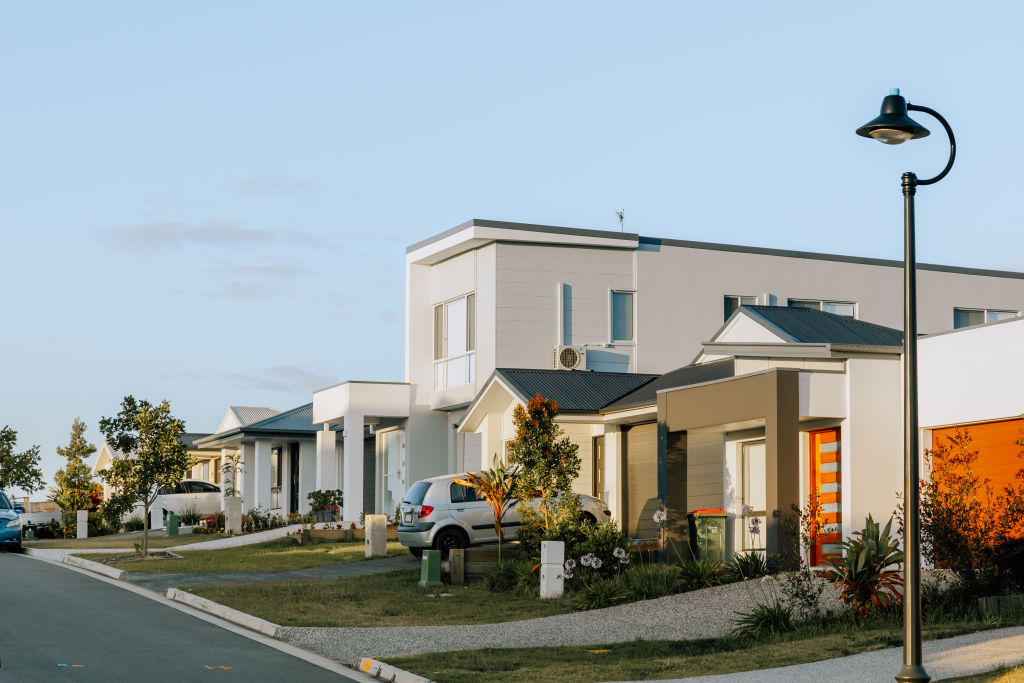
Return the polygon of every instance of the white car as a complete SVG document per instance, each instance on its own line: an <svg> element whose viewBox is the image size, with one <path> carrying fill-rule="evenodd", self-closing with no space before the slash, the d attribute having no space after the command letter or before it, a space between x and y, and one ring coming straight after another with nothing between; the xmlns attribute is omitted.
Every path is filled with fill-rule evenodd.
<svg viewBox="0 0 1024 683"><path fill-rule="evenodd" d="M494 514L488 502L482 498L478 499L476 489L454 482L465 474L451 474L418 481L408 489L401 504L401 518L397 529L400 542L418 557L424 549L440 549L445 556L452 549L497 542L497 537L494 526ZM602 500L587 495L580 495L585 521L610 520L612 514ZM513 540L520 523L514 503L502 522L505 540Z"/></svg>
<svg viewBox="0 0 1024 683"><path fill-rule="evenodd" d="M206 516L219 512L221 508L221 491L219 486L211 483L199 480L184 480L175 487L162 487L158 492L158 498L155 505L162 507L166 513L173 513L180 516L185 510L189 510L194 506L200 515Z"/></svg>

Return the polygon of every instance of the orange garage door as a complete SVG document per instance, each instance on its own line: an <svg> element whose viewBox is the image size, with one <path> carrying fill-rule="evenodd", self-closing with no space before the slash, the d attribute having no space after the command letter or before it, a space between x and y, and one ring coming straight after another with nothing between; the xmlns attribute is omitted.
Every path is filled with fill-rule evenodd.
<svg viewBox="0 0 1024 683"><path fill-rule="evenodd" d="M978 451L978 457L972 468L981 480L989 479L994 492L1001 492L1005 485L1014 483L1017 472L1024 466L1024 460L1018 457L1022 449L1016 442L1024 436L1024 419L1019 418L968 425L961 427L971 438L967 448L971 451ZM932 449L937 448L941 444L947 443L948 438L954 434L956 427L932 430Z"/></svg>

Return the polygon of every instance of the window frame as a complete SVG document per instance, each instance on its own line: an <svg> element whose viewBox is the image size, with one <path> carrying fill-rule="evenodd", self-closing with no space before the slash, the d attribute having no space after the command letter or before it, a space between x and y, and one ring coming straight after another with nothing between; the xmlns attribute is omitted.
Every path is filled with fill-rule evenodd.
<svg viewBox="0 0 1024 683"><path fill-rule="evenodd" d="M433 312L433 349L434 389L438 390L475 383L476 323L476 294L474 290L436 303L432 306ZM466 350L451 356L448 346L449 338L449 308L452 304L464 300L466 327L465 332ZM450 384L448 380L448 364L461 358L466 358L466 381L457 385Z"/></svg>
<svg viewBox="0 0 1024 683"><path fill-rule="evenodd" d="M849 305L853 307L853 313L850 317L837 313L834 314L845 317L849 317L853 319L859 319L859 304L857 301L845 300L819 299L792 297L787 297L787 307L796 308L807 308L813 310L817 310L825 312L825 304L842 305ZM801 303L816 303L817 307L794 305L794 302Z"/></svg>
<svg viewBox="0 0 1024 683"><path fill-rule="evenodd" d="M724 315L723 320L728 320L736 310L743 306L752 305L757 305L757 295L733 295L725 294L723 297L723 311ZM736 300L736 305L731 311L725 312L728 308L730 300ZM747 304L742 302L745 299L750 299L751 303Z"/></svg>
<svg viewBox="0 0 1024 683"><path fill-rule="evenodd" d="M1021 318L1021 310L987 308L967 307L954 306L953 311L953 329L963 329L968 327ZM956 325L958 312L976 312L981 313L983 318L982 322L958 326ZM989 320L989 314L1002 314L1013 314L1001 320Z"/></svg>
<svg viewBox="0 0 1024 683"><path fill-rule="evenodd" d="M766 550L767 516L767 507L762 510L755 509L748 514L741 511L740 515L741 523L741 547L744 552ZM748 460L747 456L748 448L759 445L764 446L765 470L767 474L767 447L765 438L739 442L740 494L740 506L747 505L747 497L749 486ZM761 532L758 537L759 547L755 547L750 542L750 535L747 531L747 520L753 517L758 517L762 519ZM767 481L765 481L765 496L767 505Z"/></svg>
<svg viewBox="0 0 1024 683"><path fill-rule="evenodd" d="M609 289L609 295L608 338L610 343L617 344L635 344L637 333L636 304L637 294L635 290L621 289ZM630 337L627 339L615 337L615 305L616 295L629 295L630 307Z"/></svg>

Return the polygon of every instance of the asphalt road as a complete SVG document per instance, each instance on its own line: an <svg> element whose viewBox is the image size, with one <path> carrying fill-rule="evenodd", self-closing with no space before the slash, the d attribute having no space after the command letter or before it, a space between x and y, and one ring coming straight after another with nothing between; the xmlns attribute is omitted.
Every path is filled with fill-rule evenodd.
<svg viewBox="0 0 1024 683"><path fill-rule="evenodd" d="M75 571L20 555L0 552L0 682L105 681L158 682L219 681L333 681L360 680L340 675L137 594Z"/></svg>

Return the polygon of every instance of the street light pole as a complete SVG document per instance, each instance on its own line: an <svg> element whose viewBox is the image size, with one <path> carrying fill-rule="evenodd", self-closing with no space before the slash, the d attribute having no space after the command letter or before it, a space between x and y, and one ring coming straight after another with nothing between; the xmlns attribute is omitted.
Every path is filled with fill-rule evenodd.
<svg viewBox="0 0 1024 683"><path fill-rule="evenodd" d="M903 342L904 382L904 647L903 667L894 679L903 682L928 683L931 679L922 665L920 587L919 452L918 425L916 267L915 230L915 194L918 186L934 184L947 175L955 160L955 141L951 128L942 116L930 108L908 104L896 88L883 101L880 116L856 130L859 135L874 138L886 144L900 144L908 140L928 136L929 131L908 117L907 111L922 111L935 117L945 128L950 142L950 155L946 166L940 174L927 180L919 180L912 171L902 174L901 184L904 201L904 338Z"/></svg>

